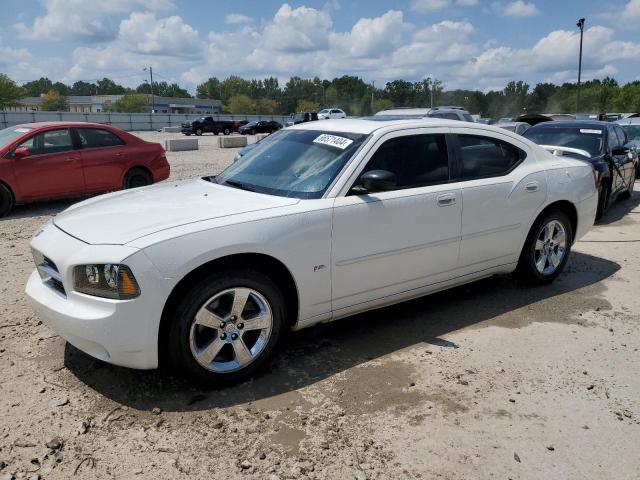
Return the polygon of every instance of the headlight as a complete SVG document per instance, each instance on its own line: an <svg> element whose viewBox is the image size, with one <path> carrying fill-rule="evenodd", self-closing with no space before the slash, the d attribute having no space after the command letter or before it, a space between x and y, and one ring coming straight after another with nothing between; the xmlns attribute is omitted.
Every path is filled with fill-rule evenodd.
<svg viewBox="0 0 640 480"><path fill-rule="evenodd" d="M87 265L79 265L74 268L74 288L78 292L99 297L122 300L134 298L140 295L140 290L136 280L131 271L126 265L112 264L91 264Z"/></svg>

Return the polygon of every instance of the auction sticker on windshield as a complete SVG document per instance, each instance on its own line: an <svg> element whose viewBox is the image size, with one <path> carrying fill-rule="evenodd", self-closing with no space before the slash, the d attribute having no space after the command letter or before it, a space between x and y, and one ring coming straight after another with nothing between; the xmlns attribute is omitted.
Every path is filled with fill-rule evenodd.
<svg viewBox="0 0 640 480"><path fill-rule="evenodd" d="M590 129L580 129L580 133L593 134L602 134L602 130Z"/></svg>
<svg viewBox="0 0 640 480"><path fill-rule="evenodd" d="M343 150L353 143L353 140L346 138L334 135L322 134L312 141L315 143L321 144L337 148Z"/></svg>

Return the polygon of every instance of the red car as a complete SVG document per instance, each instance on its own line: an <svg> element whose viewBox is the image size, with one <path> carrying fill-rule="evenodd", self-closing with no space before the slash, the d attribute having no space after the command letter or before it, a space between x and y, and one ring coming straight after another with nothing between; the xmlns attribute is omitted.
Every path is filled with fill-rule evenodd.
<svg viewBox="0 0 640 480"><path fill-rule="evenodd" d="M143 186L169 178L170 169L163 147L159 144L145 141L131 134L108 125L77 122L45 122L19 125L0 130L0 216L7 214L15 204L112 191Z"/></svg>

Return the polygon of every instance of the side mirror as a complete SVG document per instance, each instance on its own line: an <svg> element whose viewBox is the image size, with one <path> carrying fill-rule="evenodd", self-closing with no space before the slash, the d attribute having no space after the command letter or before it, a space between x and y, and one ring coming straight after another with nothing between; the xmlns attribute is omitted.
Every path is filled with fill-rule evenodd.
<svg viewBox="0 0 640 480"><path fill-rule="evenodd" d="M389 191L395 189L397 186L397 179L395 174L389 171L383 170L372 170L367 172L366 172L360 176L359 182L369 193L381 191Z"/></svg>
<svg viewBox="0 0 640 480"><path fill-rule="evenodd" d="M629 149L626 147L622 146L618 146L612 150L612 155L619 156L623 155L627 155L629 153Z"/></svg>
<svg viewBox="0 0 640 480"><path fill-rule="evenodd" d="M24 158L29 156L30 155L30 151L28 147L19 147L14 150L13 154L13 158L16 159Z"/></svg>

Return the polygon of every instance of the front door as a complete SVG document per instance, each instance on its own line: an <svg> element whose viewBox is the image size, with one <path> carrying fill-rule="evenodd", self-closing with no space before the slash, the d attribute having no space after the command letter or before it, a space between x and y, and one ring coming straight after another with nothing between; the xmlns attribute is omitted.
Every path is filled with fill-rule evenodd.
<svg viewBox="0 0 640 480"><path fill-rule="evenodd" d="M396 174L397 188L391 191L377 192L358 191L358 181L348 195L336 198L333 216L332 261L332 307L335 314L341 314L340 310L366 303L384 304L391 297L398 294L409 296L412 291L441 280L456 268L461 224L461 203L459 186L450 183L449 159L445 131L425 133L425 129L417 129L410 132L396 132L380 139L374 152L365 158L362 173L373 170L385 170Z"/></svg>
<svg viewBox="0 0 640 480"><path fill-rule="evenodd" d="M76 149L69 129L48 130L34 135L20 145L29 148L30 155L13 160L17 183L23 198L27 200L31 200L66 197L85 193L85 185L80 152Z"/></svg>

